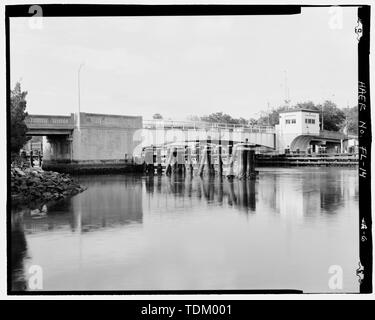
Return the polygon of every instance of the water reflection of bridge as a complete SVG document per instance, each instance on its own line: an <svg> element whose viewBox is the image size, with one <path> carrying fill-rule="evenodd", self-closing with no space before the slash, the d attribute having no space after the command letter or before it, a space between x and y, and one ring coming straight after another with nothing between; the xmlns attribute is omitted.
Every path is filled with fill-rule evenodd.
<svg viewBox="0 0 375 320"><path fill-rule="evenodd" d="M278 220L292 227L296 223L310 226L316 222L321 226L329 225L334 226L341 221L346 219L358 210L358 177L356 171L339 168L283 169L278 170L272 169L263 169L258 180L230 180L217 178L149 176L140 177L115 175L111 176L84 176L89 189L75 197L49 205L47 215L40 219L30 216L30 210L12 212L11 223L11 251L12 289L23 290L26 284L26 266L36 253L33 249L43 243L48 248L51 255L59 256L58 248L54 248L54 242L47 244L48 235L57 238L62 238L64 248L70 252L72 258L76 258L83 245L77 239L94 240L96 235L101 239L100 231L127 234L135 230L148 229L156 212L160 214L160 222L165 223L165 231L169 228L168 220L172 217L187 216L191 215L198 223L210 223L215 220L199 220L210 209L209 218L214 219L227 215L231 219L236 220L236 212L253 214L239 216L249 218L255 224L260 220L266 223L261 225L270 229L280 226ZM115 242L114 247L122 247L122 242Z"/></svg>
<svg viewBox="0 0 375 320"><path fill-rule="evenodd" d="M309 170L295 169L291 175L289 169L279 169L276 174L272 169L263 169L260 174L260 178L256 180L221 179L217 177L181 176L123 176L119 175L107 176L91 176L81 177L83 184L88 183L89 187L85 192L75 197L47 205L48 209L47 215L42 218L32 217L29 209L14 211L12 218L12 224L22 219L22 224L28 233L37 233L50 232L56 230L74 232L86 232L109 228L121 227L130 224L143 224L144 207L158 210L173 211L178 206L187 210L195 206L209 205L226 207L248 212L262 211L266 210L278 213L285 216L296 214L306 216L312 216L323 210L331 214L344 205L343 198L358 198L358 185L357 176L351 171L333 168L322 170L313 168ZM294 200L290 201L291 196Z"/></svg>
<svg viewBox="0 0 375 320"><path fill-rule="evenodd" d="M164 210L175 209L176 199L183 201L185 206L189 206L189 200L195 200L190 202L191 205L200 205L201 201L205 201L208 205L215 205L232 207L244 211L255 211L256 207L256 188L257 180L217 179L210 177L189 177L173 176L169 177L155 176L146 176L145 183L146 192L151 195L157 193L156 202L152 202L152 206L156 208L163 206ZM159 198L163 198L162 202Z"/></svg>
<svg viewBox="0 0 375 320"><path fill-rule="evenodd" d="M149 195L147 207L172 212L180 207L186 210L195 206L203 206L202 201L207 205L228 207L242 211L258 213L269 212L276 213L286 219L300 218L317 216L321 212L333 214L346 205L343 199L358 198L358 179L354 171L337 168L326 168L322 170L317 168L303 169L287 169L263 169L258 180L251 180L223 179L210 177L152 176L145 176L144 181L145 192Z"/></svg>

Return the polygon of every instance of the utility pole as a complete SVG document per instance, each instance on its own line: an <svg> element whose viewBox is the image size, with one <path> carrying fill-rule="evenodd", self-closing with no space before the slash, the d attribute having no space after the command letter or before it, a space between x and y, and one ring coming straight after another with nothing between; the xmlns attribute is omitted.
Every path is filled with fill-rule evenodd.
<svg viewBox="0 0 375 320"><path fill-rule="evenodd" d="M284 70L284 78L285 94L285 102L288 109L289 109L290 105L290 98L288 84L287 76L287 72L288 71Z"/></svg>
<svg viewBox="0 0 375 320"><path fill-rule="evenodd" d="M348 130L348 117L349 107L349 103L347 100L347 109L345 113L345 118L346 126L345 124L346 128L346 137L348 138L349 131Z"/></svg>

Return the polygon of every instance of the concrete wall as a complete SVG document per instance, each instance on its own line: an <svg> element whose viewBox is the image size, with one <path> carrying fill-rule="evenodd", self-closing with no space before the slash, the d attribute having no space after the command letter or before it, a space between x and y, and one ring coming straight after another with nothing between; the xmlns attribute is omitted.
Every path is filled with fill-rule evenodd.
<svg viewBox="0 0 375 320"><path fill-rule="evenodd" d="M80 117L76 117L76 122L73 134L73 155L72 157L74 161L89 161L112 160L118 160L125 159L126 155L130 159L136 146L139 142L137 139L137 131L142 129L142 117L123 116L99 114L80 113Z"/></svg>

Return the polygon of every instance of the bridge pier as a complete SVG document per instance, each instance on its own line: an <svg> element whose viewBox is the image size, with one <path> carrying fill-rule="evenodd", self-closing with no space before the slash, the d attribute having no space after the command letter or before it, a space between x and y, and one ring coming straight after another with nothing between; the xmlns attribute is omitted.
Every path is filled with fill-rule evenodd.
<svg viewBox="0 0 375 320"><path fill-rule="evenodd" d="M238 151L237 165L236 176L237 178L241 179L246 178L247 166L247 150L246 145L241 145Z"/></svg>
<svg viewBox="0 0 375 320"><path fill-rule="evenodd" d="M62 164L71 162L73 154L72 140L70 136L64 135L53 135L49 136L43 136L43 157L42 168L47 170L50 168L52 168L54 163L58 163Z"/></svg>
<svg viewBox="0 0 375 320"><path fill-rule="evenodd" d="M245 178L254 179L256 178L255 163L255 151L248 143L247 138L246 140L246 144L242 145L239 151L238 163L237 170L237 178L242 179L247 179Z"/></svg>
<svg viewBox="0 0 375 320"><path fill-rule="evenodd" d="M246 142L247 143L236 145L233 149L232 154L229 159L227 177L230 178L236 177L240 179L256 179L257 173L255 170L255 150ZM234 166L235 160L237 163L236 169Z"/></svg>
<svg viewBox="0 0 375 320"><path fill-rule="evenodd" d="M227 177L229 178L233 178L234 176L234 162L235 156L237 152L236 148L235 147L233 148L229 148L229 152L230 152L229 156L228 167Z"/></svg>
<svg viewBox="0 0 375 320"><path fill-rule="evenodd" d="M229 131L229 137L228 148L228 152L229 156L232 156L233 146L233 129L232 129L230 130Z"/></svg>
<svg viewBox="0 0 375 320"><path fill-rule="evenodd" d="M187 172L191 175L193 175L193 171L194 171L192 162L191 153L191 149L190 147L186 145L185 148L185 157Z"/></svg>
<svg viewBox="0 0 375 320"><path fill-rule="evenodd" d="M197 138L195 144L195 154L196 162L196 166L199 167L200 159L200 145L199 138Z"/></svg>
<svg viewBox="0 0 375 320"><path fill-rule="evenodd" d="M207 145L203 151L203 156L202 154L200 165L199 163L198 174L199 176L206 175L210 176L215 174L214 166L212 162L212 154L210 148L212 147L208 146Z"/></svg>
<svg viewBox="0 0 375 320"><path fill-rule="evenodd" d="M175 149L171 150L166 163L166 175L185 175L186 171L185 162L185 153L180 150L177 149L177 148L173 148Z"/></svg>
<svg viewBox="0 0 375 320"><path fill-rule="evenodd" d="M198 170L198 174L199 176L206 175L210 176L215 174L214 165L212 162L212 153L211 138L212 137L208 136L206 146L203 152L203 155L200 162Z"/></svg>
<svg viewBox="0 0 375 320"><path fill-rule="evenodd" d="M222 145L221 140L220 138L218 145L218 173L219 177L222 177L223 173L223 169L222 152Z"/></svg>
<svg viewBox="0 0 375 320"><path fill-rule="evenodd" d="M144 158L145 164L145 172L148 174L153 175L154 173L155 160L154 153L154 147L148 147L150 148L146 148L145 153L145 160Z"/></svg>
<svg viewBox="0 0 375 320"><path fill-rule="evenodd" d="M157 169L156 167L157 173L158 175L162 174L162 163L161 150L159 147L156 152L156 161Z"/></svg>
<svg viewBox="0 0 375 320"><path fill-rule="evenodd" d="M250 150L248 150L248 157L247 162L248 166L247 168L247 172L246 176L251 179L255 179L257 174L257 173L255 170L255 151L254 149L250 147Z"/></svg>

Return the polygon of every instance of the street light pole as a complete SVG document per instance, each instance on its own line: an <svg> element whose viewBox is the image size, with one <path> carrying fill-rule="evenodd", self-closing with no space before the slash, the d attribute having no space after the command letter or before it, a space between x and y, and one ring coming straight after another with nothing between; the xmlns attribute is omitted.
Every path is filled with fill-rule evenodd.
<svg viewBox="0 0 375 320"><path fill-rule="evenodd" d="M78 120L77 118L78 122L78 130L80 130L80 114L81 110L80 103L80 72L82 68L84 65L84 63L81 63L78 69Z"/></svg>

